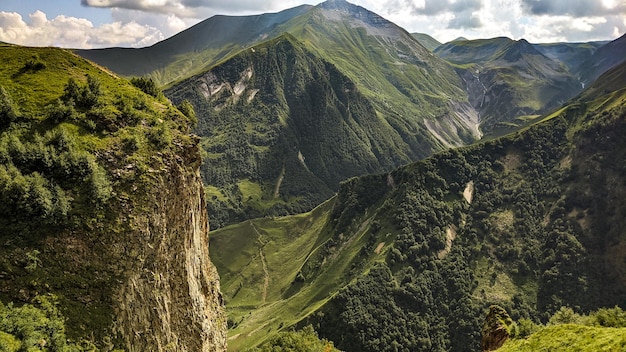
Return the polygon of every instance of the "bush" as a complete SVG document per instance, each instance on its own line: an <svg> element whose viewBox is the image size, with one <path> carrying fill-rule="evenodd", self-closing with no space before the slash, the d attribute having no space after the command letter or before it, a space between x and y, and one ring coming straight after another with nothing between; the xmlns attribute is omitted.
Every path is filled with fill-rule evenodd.
<svg viewBox="0 0 626 352"><path fill-rule="evenodd" d="M597 325L605 327L609 327L620 328L626 327L626 312L616 305L614 308L604 308L600 309L595 313L590 316L590 325Z"/></svg>
<svg viewBox="0 0 626 352"><path fill-rule="evenodd" d="M4 88L5 87L0 86L0 128L6 128L12 123L16 121L18 115L16 106L14 105L13 101L8 93Z"/></svg>
<svg viewBox="0 0 626 352"><path fill-rule="evenodd" d="M572 308L566 307L561 307L558 311L553 314L548 321L548 325L571 324L580 324L584 323L584 318L579 314L574 312Z"/></svg>
<svg viewBox="0 0 626 352"><path fill-rule="evenodd" d="M100 99L103 94L100 81L96 78L90 75L87 75L87 86L80 87L76 81L72 78L69 79L64 89L64 93L61 98L62 101L69 105L74 105L78 108L88 110L98 105Z"/></svg>
<svg viewBox="0 0 626 352"><path fill-rule="evenodd" d="M161 92L154 81L151 78L140 77L136 78L132 78L131 83L136 87L143 91L145 93L154 97L159 97L161 94Z"/></svg>
<svg viewBox="0 0 626 352"><path fill-rule="evenodd" d="M531 320L525 318L521 318L517 323L515 332L516 330L515 338L525 338L531 335L540 329L541 325L537 324Z"/></svg>
<svg viewBox="0 0 626 352"><path fill-rule="evenodd" d="M191 128L196 126L198 121L197 118L194 108L190 102L186 99L185 98L177 108L190 120L191 124Z"/></svg>

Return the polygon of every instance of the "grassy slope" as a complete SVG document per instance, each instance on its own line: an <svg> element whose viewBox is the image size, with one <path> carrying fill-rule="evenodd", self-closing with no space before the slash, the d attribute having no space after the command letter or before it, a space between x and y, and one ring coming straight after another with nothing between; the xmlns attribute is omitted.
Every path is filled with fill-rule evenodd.
<svg viewBox="0 0 626 352"><path fill-rule="evenodd" d="M427 49L431 51L434 51L437 47L443 44L431 36L427 34L423 33L411 33L412 36L416 39Z"/></svg>
<svg viewBox="0 0 626 352"><path fill-rule="evenodd" d="M606 146L597 151L588 148L594 139L589 133L596 127L613 124L620 131L626 97L622 90L608 95L590 95L583 110L574 106L537 125L505 138L460 150L461 156L449 152L409 166L385 176L373 176L357 179L343 185L329 218L317 217L310 227L324 230L300 230L311 249L329 239L309 260L315 265L303 267L299 259L291 265L283 259L280 272L294 279L299 268L304 268L303 282L287 290L298 303L293 309L282 298L277 305L260 303L258 296L263 283L262 266L257 262L249 285L238 286L241 279L232 274L241 267L228 264L243 258L223 256L217 265L223 275L228 309L240 319L231 330L231 346L238 349L259 343L279 327L285 327L314 310L330 296L335 298L307 318L306 323L314 323L321 335L334 340L337 347L349 350L384 350L392 344L371 345L367 333L375 331L378 340L392 335L389 329L403 331L404 338L426 335L419 341L399 340L406 347L427 348L429 342L445 349L472 349L482 310L494 302L510 308L516 318L527 316L538 319L567 303L593 309L603 304L616 305L623 297L623 255L617 251L626 239L616 230L602 229L603 223L622 224L619 197L625 191L611 181L613 196L606 202L615 206L606 207L588 191L594 187L584 176L586 170L604 170L612 178L619 179L619 173L608 165L592 165L606 156L606 150L624 148L618 140L606 139ZM212 252L233 253L235 246L257 238L252 235L224 247L218 242L212 243ZM469 180L474 180L474 201L468 206L461 195ZM456 237L446 252L445 227L456 225ZM256 293L251 305L245 306L249 300L233 294L236 290ZM325 269L316 270L316 263L324 263L323 268L341 267L333 279ZM426 318L426 325L414 331L405 321L420 322ZM251 225L245 223L229 228L232 234L240 232ZM549 254L554 250L566 262L563 267ZM263 226L271 229L280 225L264 219ZM390 285L377 303L377 294L386 284ZM381 257L374 253L379 243L384 243ZM621 152L614 151L610 160L621 160ZM563 247L554 247L552 236L557 236ZM598 247L604 233L610 244ZM325 285L321 291L308 291L320 283ZM573 175L561 178L572 164ZM554 270L563 271L561 277L550 277ZM567 277L582 277L584 281L568 281ZM244 258L259 252L256 245ZM558 250L573 249L566 257ZM299 224L307 224L306 217L297 219ZM419 306L418 315L410 315L414 308ZM276 287L285 290L287 280ZM378 312L376 306L382 303L384 312ZM577 199L582 191L588 199ZM393 276L386 278L385 270L390 270ZM453 310L446 305L451 301L455 302ZM419 235L425 239L410 242ZM413 276L411 266L419 268ZM303 258L295 254L285 258ZM399 314L389 320L387 314ZM471 165L464 165L457 160L464 160ZM465 340L463 347L454 344ZM595 191L605 194L601 186ZM575 266L580 272L569 272ZM602 213L613 214L603 219ZM445 339L456 336L453 342ZM338 248L340 256L333 255Z"/></svg>
<svg viewBox="0 0 626 352"><path fill-rule="evenodd" d="M367 236L372 220L366 220L355 229L342 235L346 243L337 243L330 237L333 233L328 229L335 197L308 213L275 219L257 219L220 229L212 233L210 245L212 258L220 273L222 290L226 301L229 319L229 349L236 351L260 344L282 329L287 329L318 309L344 285L356 275L376 261L383 260L391 239L385 235L375 239L376 247L382 243L377 253L371 247L365 264L360 257L364 247L370 247L372 239ZM330 249L331 259L326 261Z"/></svg>
<svg viewBox="0 0 626 352"><path fill-rule="evenodd" d="M111 266L107 246L121 234L132 231L133 221L124 222L120 217L132 216L137 209L147 209L141 194L148 197L156 179L147 171L160 169L173 148L172 141L182 146L193 143L186 133L189 121L165 100L157 100L141 92L128 82L67 51L53 48L30 48L4 45L0 50L0 84L9 94L18 110L17 121L0 131L1 166L21 175L2 185L0 191L3 201L16 199L19 180L43 179L43 191L30 199L27 205L16 204L27 209L39 202L44 206L55 205L56 218L45 212L24 219L22 214L12 214L14 203L2 204L0 215L0 240L4 243L0 257L1 286L0 299L5 302L28 302L38 294L53 293L59 297L62 313L67 317L68 335L73 338L102 339L114 318L111 303L114 286L112 277L119 277L127 268L122 260L115 259L116 267ZM86 85L87 74L100 82L101 93L96 108L85 110L76 107L71 116L54 118L50 117L70 78L76 80L81 87ZM156 146L151 138L165 132L171 138ZM41 64L38 69L28 69L29 62ZM49 202L45 201L49 191L57 196ZM29 267L25 257L36 264ZM124 148L132 143L132 152ZM67 203L59 204L59 199L67 199Z"/></svg>
<svg viewBox="0 0 626 352"><path fill-rule="evenodd" d="M525 339L515 339L507 341L497 352L517 351L521 352L528 351L551 351L555 352L576 351L584 352L601 351L622 351L626 349L626 328L619 328L597 327L568 324L549 326L544 328Z"/></svg>

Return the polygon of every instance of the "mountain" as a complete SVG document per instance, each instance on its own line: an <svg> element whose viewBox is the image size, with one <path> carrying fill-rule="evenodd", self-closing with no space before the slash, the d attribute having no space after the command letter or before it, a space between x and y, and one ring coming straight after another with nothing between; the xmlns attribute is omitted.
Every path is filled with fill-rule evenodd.
<svg viewBox="0 0 626 352"><path fill-rule="evenodd" d="M386 171L426 156L445 147L470 143L480 136L475 113L465 98L459 78L451 67L424 48L404 30L375 14L344 1L330 1L321 4L277 27L278 37L245 50L202 73L176 83L165 90L165 94L177 104L186 99L194 106L199 122L196 131L204 139L202 144L206 152L203 176L208 189L211 223L216 227L259 216L278 215L308 211L335 192L340 181L353 176Z"/></svg>
<svg viewBox="0 0 626 352"><path fill-rule="evenodd" d="M139 90L128 82L67 51L53 48L28 48L17 46L0 47L0 165L0 288L0 346L12 351L120 349L158 351L226 351L226 320L217 271L208 257L207 218L199 170L201 160L196 138L189 135L190 120L162 96L153 97Z"/></svg>
<svg viewBox="0 0 626 352"><path fill-rule="evenodd" d="M585 61L591 57L598 48L608 43L604 41L597 42L577 43L552 43L532 44L535 48L544 55L555 61L563 63L571 73L575 73L580 65Z"/></svg>
<svg viewBox="0 0 626 352"><path fill-rule="evenodd" d="M423 33L411 33L412 36L423 46L427 49L431 51L434 51L437 47L443 44L431 36L427 34Z"/></svg>
<svg viewBox="0 0 626 352"><path fill-rule="evenodd" d="M626 61L626 35L622 35L622 36L604 45L596 50L592 56L578 66L577 72L580 77L581 82L585 84L589 84L593 82L601 75L608 70Z"/></svg>
<svg viewBox="0 0 626 352"><path fill-rule="evenodd" d="M452 149L388 173L353 178L342 183L338 194L309 213L279 218L251 220L217 230L211 238L211 253L222 278L222 286L230 321L230 349L239 350L262 343L280 331L312 325L320 336L333 342L342 351L436 350L472 351L479 350L485 309L495 303L505 308L516 322L522 319L545 323L565 305L584 313L603 307L623 306L626 298L626 273L623 229L626 174L622 167L626 150L621 136L625 131L626 85L619 87L588 90L571 103L515 133L459 149ZM608 82L609 72L596 82Z"/></svg>
<svg viewBox="0 0 626 352"><path fill-rule="evenodd" d="M207 154L202 171L213 201L208 207L216 220L211 223L219 226L222 219L243 219L261 216L269 212L283 214L307 211L331 196L339 182L352 176L381 171L417 157L391 127L381 121L370 101L366 99L355 84L331 64L314 55L289 34L254 47L207 72L172 87L167 93L176 103L185 99L193 102L199 115L198 133L204 137L202 145ZM219 219L219 210L233 209Z"/></svg>
<svg viewBox="0 0 626 352"><path fill-rule="evenodd" d="M539 51L536 47L525 40L514 41L508 38L501 38L467 41L456 41L439 46L435 51L436 54L457 66L457 70L464 79L472 106L479 111L482 130L488 133L498 134L515 129L526 124L528 120L559 106L582 90L581 86L577 79L561 62L553 60Z"/></svg>
<svg viewBox="0 0 626 352"><path fill-rule="evenodd" d="M276 13L271 13L253 16L214 16L200 23L165 40L145 48L112 48L81 50L74 50L77 54L110 69L123 76L146 76L163 85L182 79L207 68L249 46L266 40L275 27L309 10L311 6L303 5Z"/></svg>

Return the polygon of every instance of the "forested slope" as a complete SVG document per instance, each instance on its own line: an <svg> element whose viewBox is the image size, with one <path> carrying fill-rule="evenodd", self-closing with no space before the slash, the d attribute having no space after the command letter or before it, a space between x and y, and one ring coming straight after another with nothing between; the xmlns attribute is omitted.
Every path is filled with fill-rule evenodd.
<svg viewBox="0 0 626 352"><path fill-rule="evenodd" d="M626 132L626 92L623 87L611 90L607 87L585 93L576 101L532 126L509 136L459 149L447 151L389 173L355 178L343 183L326 218L317 216L290 232L290 236L307 236L316 244L309 247L307 256L296 257L280 270L293 280L290 285L280 284L276 288L282 295L272 297L271 304L262 303L248 315L239 314L233 329L239 344L256 343L259 322L266 322L264 335L306 316L298 325L312 324L321 336L333 341L337 348L348 351L437 350L473 351L479 348L484 311L493 303L507 308L514 320L525 318L544 322L564 305L581 312L626 304L624 233L624 160L626 147L619 136ZM249 299L237 294L262 283L263 273L253 275L254 267L250 266L251 287L242 282L237 290L233 284L241 279L236 275L223 276L227 306ZM268 219L254 224L258 233L272 235L259 243L261 248L278 240L279 234L270 229L278 225ZM218 269L237 273L236 257L223 257L217 262ZM218 234L212 248L227 253L231 245ZM274 310L295 303L309 302L308 308L300 311ZM269 282L272 287L272 264L268 261ZM606 75L596 84L612 81ZM245 262L257 264L257 256Z"/></svg>

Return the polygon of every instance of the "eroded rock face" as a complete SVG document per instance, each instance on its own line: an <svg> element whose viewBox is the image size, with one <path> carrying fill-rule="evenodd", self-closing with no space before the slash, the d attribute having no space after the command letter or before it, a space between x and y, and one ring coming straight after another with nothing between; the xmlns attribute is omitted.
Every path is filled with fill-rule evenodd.
<svg viewBox="0 0 626 352"><path fill-rule="evenodd" d="M494 351L502 346L510 336L510 328L513 323L512 320L506 311L502 308L492 304L483 326L481 344L481 351Z"/></svg>
<svg viewBox="0 0 626 352"><path fill-rule="evenodd" d="M122 336L128 351L169 351L194 352L225 351L227 325L217 271L209 259L208 246L208 224L203 189L198 169L199 161L196 146L182 158L176 157L166 162L166 167L158 171L158 189L154 189L154 200L153 209L137 219L138 231L132 236L140 241L129 240L125 245L125 251L136 256L132 262L132 268L124 279L115 302L116 320L114 324L116 332Z"/></svg>

